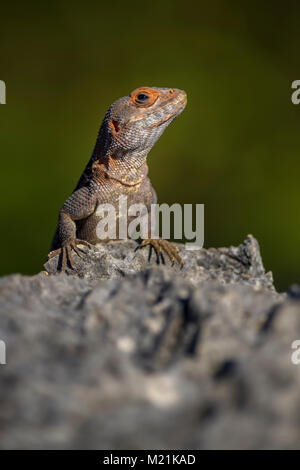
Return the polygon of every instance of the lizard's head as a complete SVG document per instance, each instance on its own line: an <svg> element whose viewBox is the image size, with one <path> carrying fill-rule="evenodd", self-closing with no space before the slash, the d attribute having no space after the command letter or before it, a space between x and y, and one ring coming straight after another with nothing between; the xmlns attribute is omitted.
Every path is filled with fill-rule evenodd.
<svg viewBox="0 0 300 470"><path fill-rule="evenodd" d="M182 90L170 88L142 87L135 90L128 96L119 99L110 107L105 117L104 122L107 131L110 136L110 143L109 147L118 155L119 151L149 150L155 143L169 124L182 112L186 105L187 100L186 93Z"/></svg>

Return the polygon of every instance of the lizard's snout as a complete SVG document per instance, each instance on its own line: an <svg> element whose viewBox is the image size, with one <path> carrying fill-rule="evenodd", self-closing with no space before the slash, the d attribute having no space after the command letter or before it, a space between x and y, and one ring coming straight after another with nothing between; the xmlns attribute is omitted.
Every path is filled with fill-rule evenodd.
<svg viewBox="0 0 300 470"><path fill-rule="evenodd" d="M187 103L187 95L185 91L184 90L176 89L171 89L170 92L171 97L172 95L172 100L174 103L175 110L177 107L178 112L181 113L185 107Z"/></svg>
<svg viewBox="0 0 300 470"><path fill-rule="evenodd" d="M171 88L169 91L170 96L171 100L183 106L184 108L187 102L187 95L185 91L184 90Z"/></svg>

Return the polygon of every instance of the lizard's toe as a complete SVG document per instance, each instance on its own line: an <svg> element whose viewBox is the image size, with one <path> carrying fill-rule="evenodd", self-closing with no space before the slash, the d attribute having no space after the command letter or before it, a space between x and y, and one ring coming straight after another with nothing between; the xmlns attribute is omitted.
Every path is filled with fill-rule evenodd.
<svg viewBox="0 0 300 470"><path fill-rule="evenodd" d="M59 249L51 251L52 252L49 252L48 256L48 260L49 260L54 257L60 254L61 250L61 248L59 248Z"/></svg>
<svg viewBox="0 0 300 470"><path fill-rule="evenodd" d="M76 246L81 244L89 247L91 246L87 241L76 239L64 245L58 249L51 251L48 255L48 261L54 257L59 256L58 265L58 271L65 272L68 265L72 270L77 270L72 255L73 250L79 258L83 258L84 251Z"/></svg>
<svg viewBox="0 0 300 470"><path fill-rule="evenodd" d="M165 264L165 260L163 254L164 251L172 263L172 267L176 260L182 268L183 262L181 257L179 255L179 248L167 240L161 239L144 239L141 244L136 249L142 248L149 245L149 250L148 261L152 260L151 259L152 252L154 249L156 256L156 264L161 264L159 263Z"/></svg>

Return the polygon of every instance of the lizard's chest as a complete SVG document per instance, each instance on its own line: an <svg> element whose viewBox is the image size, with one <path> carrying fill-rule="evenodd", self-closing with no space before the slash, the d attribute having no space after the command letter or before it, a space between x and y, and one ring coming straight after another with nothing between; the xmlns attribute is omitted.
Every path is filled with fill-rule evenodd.
<svg viewBox="0 0 300 470"><path fill-rule="evenodd" d="M143 204L150 215L151 204L156 202L156 194L147 176L141 183L133 186L125 186L120 183L113 182L112 185L109 180L107 184L97 188L97 198L98 202L94 213L87 218L76 222L77 230L77 237L84 240L88 241L93 244L103 241L103 231L108 233L107 239L119 239L119 224L120 216L126 215L126 221L127 227L137 215L130 215L135 212L136 204Z"/></svg>

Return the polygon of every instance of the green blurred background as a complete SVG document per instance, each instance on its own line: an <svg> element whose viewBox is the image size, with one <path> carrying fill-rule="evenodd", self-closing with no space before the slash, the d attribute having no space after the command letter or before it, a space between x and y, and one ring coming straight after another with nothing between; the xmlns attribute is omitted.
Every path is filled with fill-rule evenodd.
<svg viewBox="0 0 300 470"><path fill-rule="evenodd" d="M273 271L277 287L282 290L299 279L300 251L297 246L300 239L299 143L300 107L291 103L291 82L300 78L300 3L295 1L232 1L191 2L154 0L150 2L51 2L51 6L35 2L8 2L1 4L0 54L0 78L7 83L7 104L0 107L1 197L1 274L16 272L31 274L39 271L45 259L55 227L59 208L72 191L92 151L100 123L107 108L115 100L141 85L184 88L189 96L187 108L174 124L169 127L149 156L150 175L161 202L205 203L205 247L238 245L250 232L259 239L265 268Z"/></svg>

